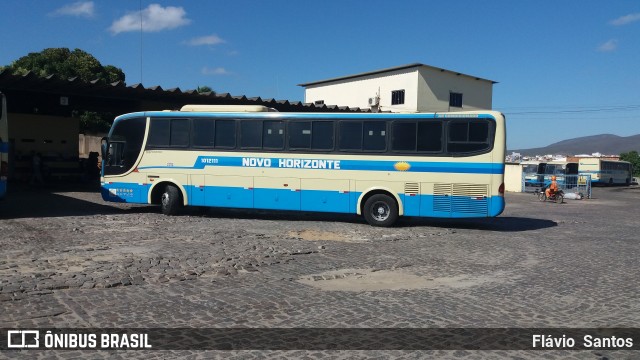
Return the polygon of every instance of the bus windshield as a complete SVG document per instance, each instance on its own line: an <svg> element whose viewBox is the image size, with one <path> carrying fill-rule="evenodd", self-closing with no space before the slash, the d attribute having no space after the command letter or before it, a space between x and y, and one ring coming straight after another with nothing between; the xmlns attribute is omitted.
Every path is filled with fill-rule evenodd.
<svg viewBox="0 0 640 360"><path fill-rule="evenodd" d="M139 117L116 122L113 126L108 139L108 147L106 157L104 160L104 175L117 175L129 172L135 164L141 149L145 131L146 122L145 118Z"/></svg>

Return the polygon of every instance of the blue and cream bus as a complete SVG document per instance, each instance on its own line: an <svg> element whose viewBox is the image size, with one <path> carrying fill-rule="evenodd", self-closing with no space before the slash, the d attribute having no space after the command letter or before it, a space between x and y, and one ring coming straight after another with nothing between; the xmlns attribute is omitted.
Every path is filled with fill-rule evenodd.
<svg viewBox="0 0 640 360"><path fill-rule="evenodd" d="M630 162L614 160L608 160L597 158L583 158L579 160L579 173L582 175L590 175L592 183L596 184L607 185L621 184L630 185L632 181L633 168Z"/></svg>
<svg viewBox="0 0 640 360"><path fill-rule="evenodd" d="M6 102L6 98L4 94L0 92L0 199L4 198L7 190L8 168L8 153L9 149L8 130L8 123Z"/></svg>
<svg viewBox="0 0 640 360"><path fill-rule="evenodd" d="M186 105L179 111L161 111L130 113L116 118L108 136L103 139L102 194L105 201L158 204L164 214L173 215L183 206L246 208L360 214L373 226L390 226L401 216L460 218L467 217L493 217L501 214L505 206L504 197L505 121L502 113L491 111L444 113L280 113L261 106L232 106Z"/></svg>

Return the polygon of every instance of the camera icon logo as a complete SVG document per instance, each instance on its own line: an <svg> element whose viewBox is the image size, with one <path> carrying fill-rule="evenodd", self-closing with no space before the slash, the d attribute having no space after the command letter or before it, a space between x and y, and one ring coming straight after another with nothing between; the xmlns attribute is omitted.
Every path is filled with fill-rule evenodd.
<svg viewBox="0 0 640 360"><path fill-rule="evenodd" d="M7 333L7 348L39 348L39 330L8 330Z"/></svg>

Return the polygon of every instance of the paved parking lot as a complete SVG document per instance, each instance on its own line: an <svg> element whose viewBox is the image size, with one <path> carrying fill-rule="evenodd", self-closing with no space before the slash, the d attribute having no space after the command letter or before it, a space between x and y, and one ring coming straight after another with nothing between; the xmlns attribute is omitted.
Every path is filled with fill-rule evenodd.
<svg viewBox="0 0 640 360"><path fill-rule="evenodd" d="M10 195L0 205L0 328L68 327L119 328L197 327L202 328L258 327L293 328L358 328L463 327L475 328L588 327L640 327L639 253L640 187L595 188L591 200L567 200L565 204L539 203L532 194L507 194L506 212L496 219L455 220L404 219L394 228L370 228L359 217L323 214L221 210L191 210L181 216L165 217L154 207L104 203L96 191L10 189ZM348 358L354 357L443 358L574 358L585 359L640 358L638 351L486 351L294 351L156 351L106 352L59 351L1 352L0 357L123 358L223 357Z"/></svg>

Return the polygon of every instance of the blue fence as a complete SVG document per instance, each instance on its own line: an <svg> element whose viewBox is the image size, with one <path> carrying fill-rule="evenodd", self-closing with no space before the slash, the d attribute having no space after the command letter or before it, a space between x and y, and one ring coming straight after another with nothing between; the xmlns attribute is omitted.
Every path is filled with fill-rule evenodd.
<svg viewBox="0 0 640 360"><path fill-rule="evenodd" d="M592 192L592 183L590 175L556 175L556 180L559 187L561 189L567 194L572 193L579 194L581 198L591 198ZM551 182L551 175L547 174L531 174L523 173L522 178L522 192L535 192L542 191L548 187Z"/></svg>

